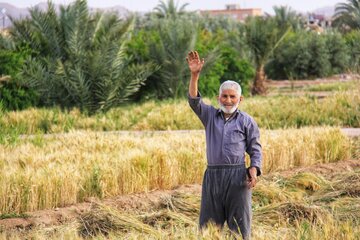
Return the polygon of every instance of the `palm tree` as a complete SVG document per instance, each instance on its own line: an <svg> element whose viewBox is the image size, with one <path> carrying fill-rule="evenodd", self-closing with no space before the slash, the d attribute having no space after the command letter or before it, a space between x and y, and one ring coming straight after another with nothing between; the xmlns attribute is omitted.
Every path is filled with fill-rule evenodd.
<svg viewBox="0 0 360 240"><path fill-rule="evenodd" d="M335 13L333 17L335 19L333 23L335 27L336 26L342 28L359 29L360 27L360 0L347 0L347 3L341 3L337 4L335 9Z"/></svg>
<svg viewBox="0 0 360 240"><path fill-rule="evenodd" d="M188 79L188 68L187 64L184 60L188 52L194 48L198 33L198 28L188 18L179 18L175 19L160 19L155 22L154 27L155 32L153 32L155 36L149 43L149 51L151 58L151 60L160 66L160 68L153 77L153 79L159 87L157 91L162 91L158 94L166 98L167 97L176 97L183 94L180 92L186 88Z"/></svg>
<svg viewBox="0 0 360 240"><path fill-rule="evenodd" d="M105 111L130 99L138 90L153 70L151 65L130 65L130 57L126 55L127 44L131 39L131 35L134 23L133 19L121 20L114 14L97 13L93 15L89 13L86 1L78 0L66 7L62 6L58 15L54 5L49 1L47 11L43 12L36 8L30 10L31 18L26 20L14 21L14 28L11 32L15 42L19 45L23 44L28 45L36 53L23 64L22 79L28 85L36 89L41 95L42 102L46 105L58 104L64 107L78 107L82 110L92 113L99 111Z"/></svg>
<svg viewBox="0 0 360 240"><path fill-rule="evenodd" d="M256 72L255 77L252 88L252 95L262 95L266 94L265 77L265 72L264 67L273 51L274 51L285 37L289 31L284 32L277 28L274 18L269 17L267 18L259 17L248 18L245 27L245 33L246 42L252 52L252 56L255 64Z"/></svg>
<svg viewBox="0 0 360 240"><path fill-rule="evenodd" d="M288 6L275 6L273 7L275 14L275 20L277 24L278 27L284 31L286 31L290 26L293 30L297 30L301 28L301 18L299 14L290 7Z"/></svg>
<svg viewBox="0 0 360 240"><path fill-rule="evenodd" d="M190 4L186 3L184 4L179 7L177 2L176 4L174 1L175 0L168 0L166 4L163 0L161 0L159 4L154 8L155 11L157 16L161 18L174 18L185 13L185 8Z"/></svg>

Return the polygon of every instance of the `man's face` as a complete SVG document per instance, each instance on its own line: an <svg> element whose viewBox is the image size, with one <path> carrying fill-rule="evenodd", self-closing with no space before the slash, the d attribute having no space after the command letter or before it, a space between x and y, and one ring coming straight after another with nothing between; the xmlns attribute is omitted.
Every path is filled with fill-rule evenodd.
<svg viewBox="0 0 360 240"><path fill-rule="evenodd" d="M221 110L228 114L231 114L237 110L239 104L242 99L242 97L238 95L237 91L236 91L232 89L225 89L227 90L223 90L221 94L218 98L218 100Z"/></svg>

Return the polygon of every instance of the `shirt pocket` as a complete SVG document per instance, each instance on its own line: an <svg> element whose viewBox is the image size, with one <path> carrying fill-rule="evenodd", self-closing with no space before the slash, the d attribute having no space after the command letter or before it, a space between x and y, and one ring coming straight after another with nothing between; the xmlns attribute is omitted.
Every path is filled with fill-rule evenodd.
<svg viewBox="0 0 360 240"><path fill-rule="evenodd" d="M245 146L245 136L241 131L237 130L232 130L234 131L230 132L228 142L228 147L227 147L230 154L233 155L240 156L238 155L244 154L245 150L244 148Z"/></svg>
<svg viewBox="0 0 360 240"><path fill-rule="evenodd" d="M245 136L244 133L239 130L234 130L229 133L229 142L232 143L239 143L245 140Z"/></svg>

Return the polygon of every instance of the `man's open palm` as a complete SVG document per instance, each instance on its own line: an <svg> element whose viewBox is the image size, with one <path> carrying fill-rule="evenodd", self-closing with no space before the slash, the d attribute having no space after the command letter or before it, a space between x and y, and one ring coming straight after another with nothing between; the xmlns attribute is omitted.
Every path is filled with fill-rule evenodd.
<svg viewBox="0 0 360 240"><path fill-rule="evenodd" d="M204 59L200 60L200 59L199 55L197 51L192 51L188 53L188 57L186 59L188 63L191 73L199 73L201 70L204 64Z"/></svg>

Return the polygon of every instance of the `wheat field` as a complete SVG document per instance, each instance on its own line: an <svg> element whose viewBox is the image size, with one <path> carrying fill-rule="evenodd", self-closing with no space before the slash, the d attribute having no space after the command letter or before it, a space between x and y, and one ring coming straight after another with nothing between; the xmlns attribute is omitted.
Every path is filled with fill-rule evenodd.
<svg viewBox="0 0 360 240"><path fill-rule="evenodd" d="M80 202L89 197L95 196L101 198L138 192L144 192L156 189L170 189L179 185L201 182L203 173L206 166L205 153L205 141L203 131L166 132L124 133L104 133L85 131L76 131L69 134L49 136L40 135L19 140L16 144L0 145L0 169L2 173L0 177L0 214L29 211L52 208ZM263 172L267 173L299 166L308 166L317 163L326 163L350 159L355 150L352 142L337 128L321 127L281 130L261 130L261 142L263 146Z"/></svg>

